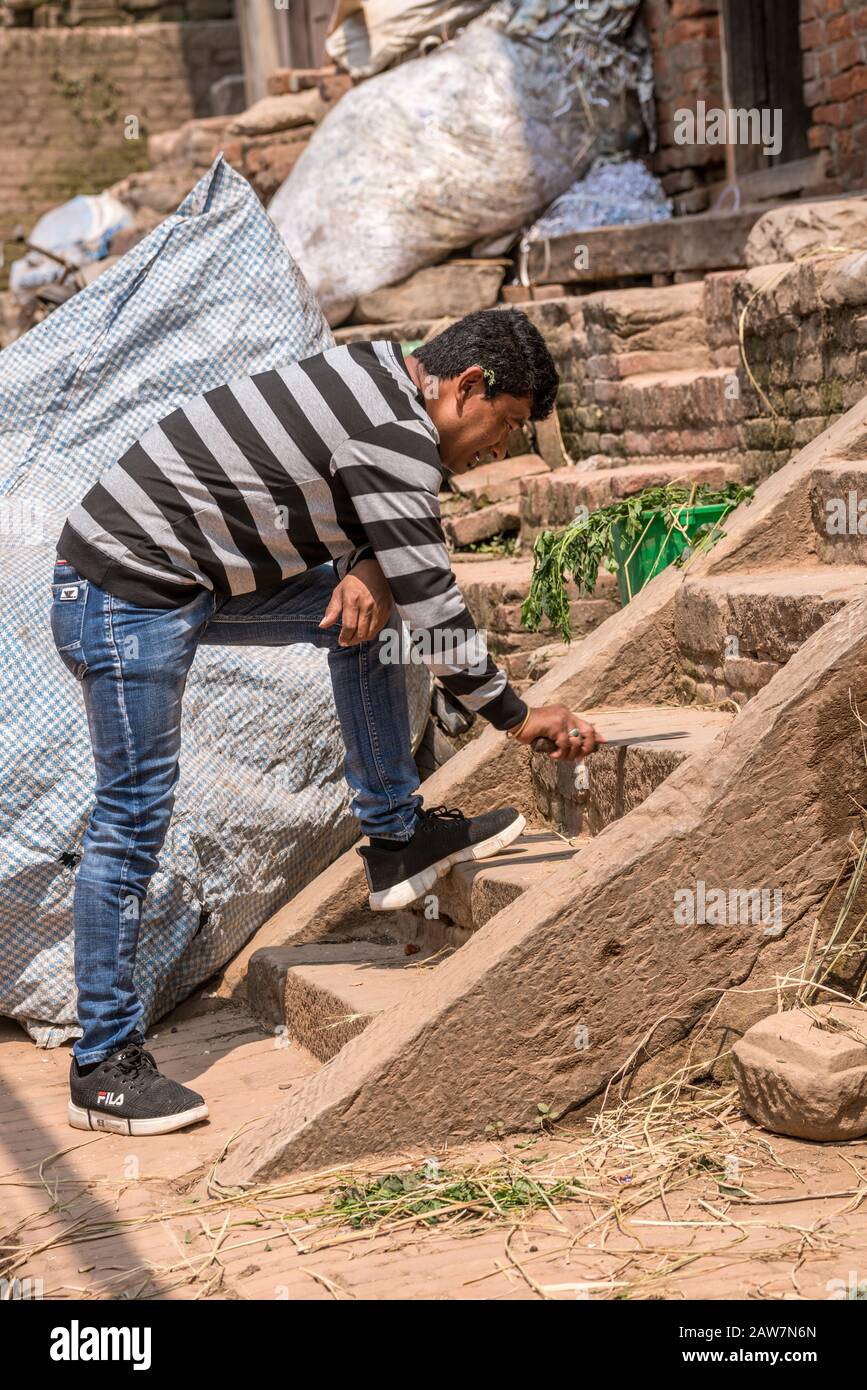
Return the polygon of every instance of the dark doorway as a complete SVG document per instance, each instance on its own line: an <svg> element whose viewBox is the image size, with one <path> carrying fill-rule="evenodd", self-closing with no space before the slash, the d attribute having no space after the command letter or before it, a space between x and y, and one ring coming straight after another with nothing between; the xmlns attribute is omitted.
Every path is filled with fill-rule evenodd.
<svg viewBox="0 0 867 1390"><path fill-rule="evenodd" d="M289 0L287 10L279 12L288 29L288 65L294 67L317 67L329 62L324 46L325 37L333 6L333 0Z"/></svg>
<svg viewBox="0 0 867 1390"><path fill-rule="evenodd" d="M804 101L802 62L799 33L799 0L722 0L725 42L728 59L731 105L737 109L781 110L782 146L778 155L766 155L760 145L736 145L734 166L740 175L805 158L809 153L807 137L811 117Z"/></svg>

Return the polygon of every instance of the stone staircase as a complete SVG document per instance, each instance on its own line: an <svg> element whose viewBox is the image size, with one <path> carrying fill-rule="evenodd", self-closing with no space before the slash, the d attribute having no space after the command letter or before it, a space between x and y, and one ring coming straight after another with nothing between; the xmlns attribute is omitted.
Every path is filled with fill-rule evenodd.
<svg viewBox="0 0 867 1390"><path fill-rule="evenodd" d="M746 1025L776 1008L778 977L799 970L816 910L835 878L863 800L864 760L852 702L867 702L867 535L834 533L827 525L828 505L856 490L867 497L867 403L856 408L760 486L751 505L738 509L717 548L659 576L625 609L617 609L565 653L527 693L532 704L561 700L591 718L604 735L681 732L670 744L601 749L581 768L562 766L487 731L436 772L423 787L426 803L459 805L470 814L511 801L527 816L527 831L509 851L493 860L458 867L403 913L370 914L360 860L350 850L270 921L226 972L223 993L242 993L261 1021L302 1041L324 1064L280 1109L248 1132L220 1163L219 1180L232 1186L416 1144L440 1144L479 1136L490 1123L506 1129L533 1127L543 1103L553 1116L588 1103L623 1070L638 1067L642 1081L678 1064L699 1024L710 1071ZM673 904L706 883L748 902L763 889L781 895L780 924L738 917L713 925L678 920ZM466 562L491 574L481 589L508 609L511 561ZM532 488L554 480L556 473L529 479Z"/></svg>

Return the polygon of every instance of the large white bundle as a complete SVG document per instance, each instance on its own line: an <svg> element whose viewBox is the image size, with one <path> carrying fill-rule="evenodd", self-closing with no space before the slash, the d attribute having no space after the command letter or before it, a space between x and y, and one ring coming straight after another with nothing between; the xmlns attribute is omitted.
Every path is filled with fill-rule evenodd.
<svg viewBox="0 0 867 1390"><path fill-rule="evenodd" d="M426 56L379 74L346 94L319 127L269 208L283 238L333 323L359 295L393 283L481 237L515 229L527 223L585 172L596 156L624 148L640 120L639 99L645 104L649 88L646 50L632 39L637 0L593 0L587 10L576 11L561 0L533 0L521 7L505 0L467 26L460 36Z"/></svg>

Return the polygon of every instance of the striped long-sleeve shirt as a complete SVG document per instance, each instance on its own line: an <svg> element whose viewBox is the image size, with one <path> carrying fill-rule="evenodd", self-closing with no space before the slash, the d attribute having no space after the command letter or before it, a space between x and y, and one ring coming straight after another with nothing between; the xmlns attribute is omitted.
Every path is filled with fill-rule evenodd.
<svg viewBox="0 0 867 1390"><path fill-rule="evenodd" d="M437 503L442 474L437 431L396 343L377 341L336 347L285 368L250 375L199 395L154 425L105 473L68 517L57 550L82 576L110 593L147 607L178 607L206 588L222 598L274 587L303 571L332 559L342 577L363 555L375 555L389 583L398 613L413 633L413 650L461 703L504 730L522 721L527 709L489 657L451 571Z"/></svg>

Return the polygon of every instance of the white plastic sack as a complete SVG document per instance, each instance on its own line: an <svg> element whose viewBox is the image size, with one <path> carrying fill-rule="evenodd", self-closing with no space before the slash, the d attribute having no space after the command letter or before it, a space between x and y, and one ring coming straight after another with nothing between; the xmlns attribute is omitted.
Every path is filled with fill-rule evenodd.
<svg viewBox="0 0 867 1390"><path fill-rule="evenodd" d="M357 0L357 4L343 4L337 12L345 18L329 33L325 45L328 56L356 79L366 78L454 36L457 30L490 6L492 0Z"/></svg>
<svg viewBox="0 0 867 1390"><path fill-rule="evenodd" d="M80 195L48 212L39 219L28 238L33 246L60 254L74 266L80 266L107 256L109 242L114 233L132 224L133 218L128 209L108 191L98 195ZM59 278L64 269L57 261L30 249L25 255L14 262L10 271L10 289L22 303L30 298L36 288Z"/></svg>
<svg viewBox="0 0 867 1390"><path fill-rule="evenodd" d="M74 870L93 796L93 764L81 691L54 650L49 621L54 546L65 517L98 477L149 426L191 397L247 372L269 370L325 349L334 341L306 284L247 182L219 159L179 208L104 275L0 354L0 583L4 597L0 657L0 1013L17 1018L42 1045L53 1046L76 1034L71 920ZM229 961L260 924L357 839L325 651L298 645L292 649L201 647L192 665L184 702L181 774L172 824L145 903L135 980L148 1024ZM417 742L427 722L430 686L422 667L407 667L411 730Z"/></svg>
<svg viewBox="0 0 867 1390"><path fill-rule="evenodd" d="M558 0L503 1L474 21L455 39L428 55L382 73L348 92L320 125L269 208L281 233L326 312L353 302L357 296L395 282L478 239L523 226L583 174L596 156L625 148L628 132L640 126L639 101L647 97L647 60L643 45L631 45L638 0L592 0L586 11L577 11Z"/></svg>

